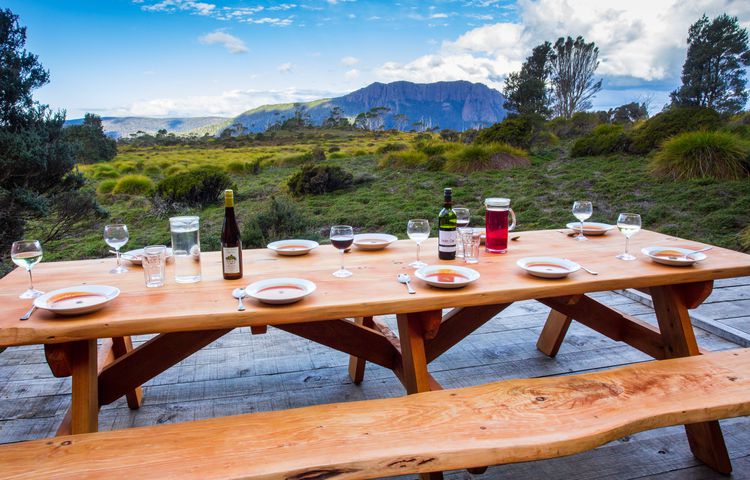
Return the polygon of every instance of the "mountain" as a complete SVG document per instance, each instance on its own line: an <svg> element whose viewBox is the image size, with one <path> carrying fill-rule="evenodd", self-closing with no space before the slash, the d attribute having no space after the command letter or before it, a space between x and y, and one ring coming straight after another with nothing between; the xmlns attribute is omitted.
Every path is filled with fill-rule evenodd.
<svg viewBox="0 0 750 480"><path fill-rule="evenodd" d="M217 117L196 117L172 118L127 117L102 117L102 122L105 134L113 138L127 137L132 133L142 131L153 135L159 130L163 129L176 134L194 133L200 135L207 133L214 135L227 126L231 118ZM66 120L65 125L77 125L82 123L83 119Z"/></svg>
<svg viewBox="0 0 750 480"><path fill-rule="evenodd" d="M299 105L305 106L305 113L313 124L318 125L328 118L332 109L336 107L340 108L343 115L353 120L357 115L376 107L385 107L390 110L383 116L383 128L412 129L418 121L422 128L446 128L462 131L468 129L485 127L501 121L508 113L503 106L505 99L501 93L482 84L459 81L419 84L403 81L385 84L377 82L344 96L299 104L267 105L245 112L231 120L231 124L240 123L251 132L262 132L270 126L293 116Z"/></svg>

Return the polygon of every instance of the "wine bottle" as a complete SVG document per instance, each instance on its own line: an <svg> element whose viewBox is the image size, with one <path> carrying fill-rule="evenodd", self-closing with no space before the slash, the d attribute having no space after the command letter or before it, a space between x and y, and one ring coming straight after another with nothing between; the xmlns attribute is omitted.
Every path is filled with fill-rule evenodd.
<svg viewBox="0 0 750 480"><path fill-rule="evenodd" d="M452 207L452 188L444 188L444 206L440 212L438 220L439 232L439 258L443 260L454 260L456 255L457 225L457 216Z"/></svg>
<svg viewBox="0 0 750 480"><path fill-rule="evenodd" d="M232 190L225 190L225 215L222 228L221 239L222 263L223 275L224 279L239 279L243 278L242 249L241 240L239 228L235 217L234 206L234 195Z"/></svg>

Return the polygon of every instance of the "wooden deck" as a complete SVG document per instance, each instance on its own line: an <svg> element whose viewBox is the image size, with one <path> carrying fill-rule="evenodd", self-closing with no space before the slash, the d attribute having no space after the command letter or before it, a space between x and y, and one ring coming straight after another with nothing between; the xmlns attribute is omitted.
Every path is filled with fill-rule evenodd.
<svg viewBox="0 0 750 480"><path fill-rule="evenodd" d="M368 364L364 384L355 387L348 378L348 356L272 328L265 335L253 336L244 327L229 334L144 385L144 406L138 411L129 410L123 399L101 409L100 428L106 430L303 406L313 404L403 395L403 388L390 371ZM649 359L643 354L574 323L556 359L550 359L536 350L535 344L549 309L534 301L515 304L430 365L435 378L446 387L468 386L500 379L568 374L617 366ZM540 462L492 467L478 478L547 479L652 478L661 480L726 478L702 466L691 454L682 426L636 434L583 454ZM44 360L43 348L36 346L10 348L0 354L0 444L53 435L69 404L70 380L53 378ZM742 326L748 310L744 303L750 302L750 282L737 279L718 283L713 299L706 305L716 316L714 321ZM721 422L735 471L731 478L750 480L750 417ZM653 323L654 313L648 306L617 293L597 293L598 300ZM710 351L734 348L738 345L706 331L697 330L699 344ZM453 471L448 478L470 478L470 473ZM148 337L137 337L136 343Z"/></svg>

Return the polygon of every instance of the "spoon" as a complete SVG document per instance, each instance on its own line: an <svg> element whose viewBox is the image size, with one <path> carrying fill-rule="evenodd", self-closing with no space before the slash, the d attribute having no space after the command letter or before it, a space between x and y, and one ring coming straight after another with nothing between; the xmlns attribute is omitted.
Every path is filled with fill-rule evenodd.
<svg viewBox="0 0 750 480"><path fill-rule="evenodd" d="M402 274L398 274L398 281L401 283L406 285L409 294L414 294L417 292L411 287L410 283L411 279L409 274L404 273L400 273Z"/></svg>
<svg viewBox="0 0 750 480"><path fill-rule="evenodd" d="M686 253L681 256L669 256L668 258L671 260L690 260L690 256L696 253L699 253L707 251L712 249L713 247L714 246L709 246L704 248Z"/></svg>
<svg viewBox="0 0 750 480"><path fill-rule="evenodd" d="M34 304L23 316L19 318L19 320L24 321L29 319L32 314L37 308Z"/></svg>
<svg viewBox="0 0 750 480"><path fill-rule="evenodd" d="M591 270L577 262L573 262L576 263L583 269L583 270L592 275L598 275L598 272ZM566 259L564 260L571 261L573 260Z"/></svg>
<svg viewBox="0 0 750 480"><path fill-rule="evenodd" d="M237 299L238 299L238 305L237 310L240 311L244 311L245 307L243 303L243 299L246 295L245 290L241 288L235 288L232 292L232 296Z"/></svg>

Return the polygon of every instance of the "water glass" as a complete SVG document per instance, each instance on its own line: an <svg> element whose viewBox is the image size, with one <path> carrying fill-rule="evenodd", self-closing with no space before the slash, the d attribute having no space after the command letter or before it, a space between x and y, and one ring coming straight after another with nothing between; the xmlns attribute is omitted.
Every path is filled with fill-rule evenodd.
<svg viewBox="0 0 750 480"><path fill-rule="evenodd" d="M35 289L33 285L32 268L42 260L43 253L41 243L37 240L22 240L13 242L11 250L11 260L18 266L25 269L29 275L29 288L20 295L19 298L26 299L30 299L35 298L43 294L43 292Z"/></svg>
<svg viewBox="0 0 750 480"><path fill-rule="evenodd" d="M470 220L470 212L468 208L458 207L452 209L456 212L457 221L457 228L468 227ZM460 235L457 236L456 251L456 258L463 258L463 247L462 240Z"/></svg>
<svg viewBox="0 0 750 480"><path fill-rule="evenodd" d="M199 233L199 216L181 216L169 218L170 224L172 246L174 258L174 265L175 281L178 283L194 283L201 280L200 246Z"/></svg>
<svg viewBox="0 0 750 480"><path fill-rule="evenodd" d="M142 264L146 287L150 288L163 286L165 281L166 267L166 246L162 245L154 245L143 248Z"/></svg>
<svg viewBox="0 0 750 480"><path fill-rule="evenodd" d="M129 234L127 226L124 224L109 224L104 227L104 239L106 244L116 250L117 265L109 272L113 274L121 274L126 272L129 270L121 265L120 252L120 248L128 242L129 238Z"/></svg>
<svg viewBox="0 0 750 480"><path fill-rule="evenodd" d="M470 228L459 228L459 237L464 247L464 261L468 264L475 264L479 262L479 255L481 240L481 231Z"/></svg>
<svg viewBox="0 0 750 480"><path fill-rule="evenodd" d="M428 264L420 260L420 244L429 237L431 228L428 220L424 219L412 219L408 221L407 228L407 234L411 240L415 241L417 246L416 259L417 260L409 264L410 267L417 269L427 266Z"/></svg>

